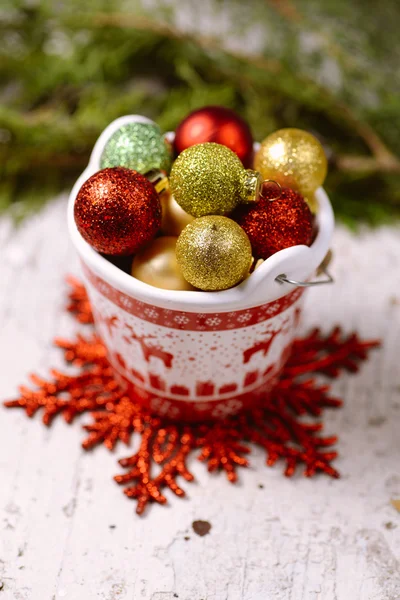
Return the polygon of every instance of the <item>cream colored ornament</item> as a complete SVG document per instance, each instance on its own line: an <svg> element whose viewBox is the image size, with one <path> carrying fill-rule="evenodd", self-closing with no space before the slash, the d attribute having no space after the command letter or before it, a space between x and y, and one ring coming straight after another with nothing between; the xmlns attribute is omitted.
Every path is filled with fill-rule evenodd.
<svg viewBox="0 0 400 600"><path fill-rule="evenodd" d="M175 251L177 238L168 236L169 237L160 237L154 240L139 253L134 258L131 271L132 276L148 284L158 288L170 290L191 290L195 289L184 279L176 259L176 255Z"/></svg>
<svg viewBox="0 0 400 600"><path fill-rule="evenodd" d="M162 212L162 217L161 230L164 235L169 236L179 236L182 231L188 224L194 220L194 217L190 215L182 209L176 201L171 193L165 192L160 197Z"/></svg>

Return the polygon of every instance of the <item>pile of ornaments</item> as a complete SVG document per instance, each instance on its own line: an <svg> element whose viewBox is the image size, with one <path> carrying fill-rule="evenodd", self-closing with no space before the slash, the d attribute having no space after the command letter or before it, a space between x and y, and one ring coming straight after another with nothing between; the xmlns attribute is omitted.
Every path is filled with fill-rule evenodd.
<svg viewBox="0 0 400 600"><path fill-rule="evenodd" d="M75 222L82 237L96 250L112 260L120 256L130 256L131 276L156 287L173 290L224 290L239 284L264 260L282 249L299 244L311 245L314 235L315 190L324 182L327 171L327 161L322 146L314 136L300 129L282 129L271 134L264 140L254 156L252 134L246 122L230 109L214 106L200 109L188 115L178 127L172 145L154 122L143 119L122 125L110 137L105 144L100 161L101 170L91 176L82 186L77 195L74 210Z"/></svg>

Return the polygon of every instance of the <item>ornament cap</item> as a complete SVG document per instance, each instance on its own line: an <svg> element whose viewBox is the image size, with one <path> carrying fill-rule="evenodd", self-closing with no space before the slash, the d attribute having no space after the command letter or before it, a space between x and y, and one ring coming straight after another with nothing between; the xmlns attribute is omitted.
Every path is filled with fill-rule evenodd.
<svg viewBox="0 0 400 600"><path fill-rule="evenodd" d="M243 184L243 190L242 203L250 203L257 202L261 195L262 188L263 182L263 178L260 173L256 171L251 169L247 169L244 173Z"/></svg>
<svg viewBox="0 0 400 600"><path fill-rule="evenodd" d="M243 185L244 189L242 203L247 204L258 202L260 198L267 199L270 201L274 201L280 198L282 192L282 188L279 182L271 179L265 180L259 172L248 168L245 172ZM264 190L264 186L267 190L267 196ZM273 189L275 195L271 194Z"/></svg>

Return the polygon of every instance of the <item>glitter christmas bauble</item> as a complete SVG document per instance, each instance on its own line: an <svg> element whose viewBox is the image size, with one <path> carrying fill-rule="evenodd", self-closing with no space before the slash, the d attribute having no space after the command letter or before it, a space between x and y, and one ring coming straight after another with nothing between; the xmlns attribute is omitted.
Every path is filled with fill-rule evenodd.
<svg viewBox="0 0 400 600"><path fill-rule="evenodd" d="M174 147L177 155L187 148L200 143L209 142L215 142L226 146L235 152L245 167L251 166L253 151L253 140L250 128L246 122L237 114L233 110L220 106L206 106L191 113L182 121L176 130L174 142Z"/></svg>
<svg viewBox="0 0 400 600"><path fill-rule="evenodd" d="M310 245L313 231L313 216L307 204L302 196L293 190L283 187L279 199L272 201L267 198L275 192L266 192L265 197L251 207L239 207L232 216L248 235L252 246L254 257L266 259L271 255L285 248L301 244Z"/></svg>
<svg viewBox="0 0 400 600"><path fill-rule="evenodd" d="M172 161L172 148L168 141L164 139L160 129L155 123L132 122L124 125L117 129L107 142L101 155L100 164L101 168L120 166L132 169L144 174L154 169L161 170L169 173Z"/></svg>
<svg viewBox="0 0 400 600"><path fill-rule="evenodd" d="M193 287L184 279L176 257L176 247L177 237L166 236L155 239L134 257L131 273L134 277L150 285L160 288L170 290L193 290Z"/></svg>
<svg viewBox="0 0 400 600"><path fill-rule="evenodd" d="M185 279L197 288L210 291L227 289L239 283L248 273L252 262L252 254L250 242L244 231L233 221L227 217L217 216L207 216L196 219L185 228L179 237L176 247L177 260Z"/></svg>
<svg viewBox="0 0 400 600"><path fill-rule="evenodd" d="M282 185L298 191L305 197L312 197L317 188L323 184L327 173L327 160L322 145L311 133L298 129L289 128L279 130L271 134L264 140L255 156L254 167L260 172L264 179L271 179L277 181Z"/></svg>
<svg viewBox="0 0 400 600"><path fill-rule="evenodd" d="M172 194L165 192L160 197L162 212L162 217L161 230L164 235L169 236L180 236L181 231L195 218L184 211L175 200Z"/></svg>
<svg viewBox="0 0 400 600"><path fill-rule="evenodd" d="M223 215L229 213L241 202L250 202L258 199L262 179L260 175L254 171L245 169L236 154L225 146L210 142L189 147L180 154L173 164L170 176L170 187L175 199L184 211L196 217L208 215Z"/></svg>
<svg viewBox="0 0 400 600"><path fill-rule="evenodd" d="M99 252L114 256L131 254L137 251L154 237L161 225L161 209L159 197L151 183L142 175L132 170L120 167L103 169L91 176L82 186L77 195L74 208L74 216L77 227L83 238L94 248Z"/></svg>

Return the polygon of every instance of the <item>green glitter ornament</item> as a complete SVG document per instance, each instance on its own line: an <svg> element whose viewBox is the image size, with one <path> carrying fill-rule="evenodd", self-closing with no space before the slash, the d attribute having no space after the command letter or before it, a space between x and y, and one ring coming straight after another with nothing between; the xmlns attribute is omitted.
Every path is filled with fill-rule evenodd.
<svg viewBox="0 0 400 600"><path fill-rule="evenodd" d="M162 135L160 128L154 123L133 122L122 126L113 134L107 142L100 159L100 168L102 169L110 167L121 166L137 171L143 174L155 169L169 173L172 161L172 149L170 144Z"/></svg>
<svg viewBox="0 0 400 600"><path fill-rule="evenodd" d="M182 209L193 216L198 217L209 215L224 215L230 213L239 203L257 201L260 196L263 179L258 172L244 168L240 160L234 152L225 146L215 143L207 142L189 147L180 154L172 166L170 177L170 188L175 199Z"/></svg>

